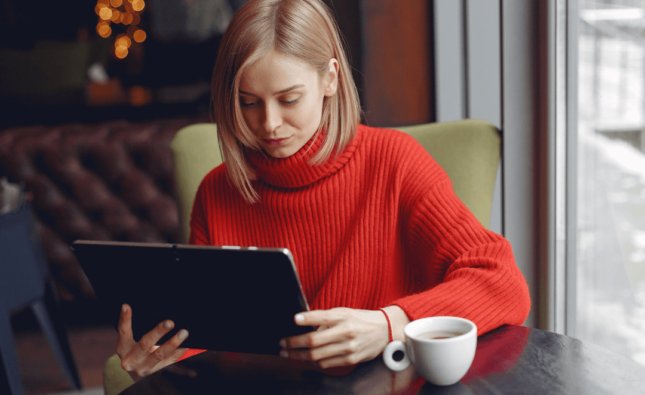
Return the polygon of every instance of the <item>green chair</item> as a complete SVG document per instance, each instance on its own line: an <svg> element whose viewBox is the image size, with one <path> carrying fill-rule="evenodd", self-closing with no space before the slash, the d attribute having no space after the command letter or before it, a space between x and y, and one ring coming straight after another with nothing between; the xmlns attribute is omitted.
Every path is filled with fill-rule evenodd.
<svg viewBox="0 0 645 395"><path fill-rule="evenodd" d="M485 227L489 225L493 199L493 193L500 160L501 139L497 129L489 123L475 120L463 120L457 121L417 125L397 128L415 137L432 155L446 171L451 179L456 193ZM205 175L222 161L214 124L203 123L188 126L178 131L171 144L175 163L176 191L179 212L182 240L188 240L190 216L195 195L200 182ZM133 382L130 376L121 369L119 357L114 354L106 363L104 371L104 383L106 395L118 394Z"/></svg>
<svg viewBox="0 0 645 395"><path fill-rule="evenodd" d="M448 122L424 124L397 128L410 134L418 140L449 175L456 193L480 222L483 226L490 227L490 222L493 198L498 169L500 164L501 138L497 128L489 123L478 120L462 120Z"/></svg>
<svg viewBox="0 0 645 395"><path fill-rule="evenodd" d="M117 354L113 354L105 363L103 371L103 382L105 395L117 395L135 382L126 371L121 368L121 362L119 357Z"/></svg>
<svg viewBox="0 0 645 395"><path fill-rule="evenodd" d="M175 193L178 206L182 241L187 242L189 237L189 230L190 216L195 195L202 179L209 171L222 162L217 135L217 129L215 124L204 123L186 126L177 132L171 143L174 160L176 189Z"/></svg>

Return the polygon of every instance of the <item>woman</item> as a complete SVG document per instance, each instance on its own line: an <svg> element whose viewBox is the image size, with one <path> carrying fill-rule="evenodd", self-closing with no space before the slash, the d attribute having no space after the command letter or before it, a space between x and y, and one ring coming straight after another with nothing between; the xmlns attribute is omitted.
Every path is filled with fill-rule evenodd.
<svg viewBox="0 0 645 395"><path fill-rule="evenodd" d="M360 109L355 87L333 18L321 0L249 0L235 15L221 43L213 76L213 106L225 163L211 171L202 182L195 200L191 222L191 242L196 244L286 247L292 251L311 310L294 316L296 324L318 327L317 331L281 340L283 357L311 361L323 368L352 365L379 356L390 339L403 339L403 327L411 320L434 315L453 315L469 318L477 324L480 334L506 323L521 324L531 308L526 283L515 263L509 243L504 238L483 228L455 195L447 175L415 140L401 132L358 125ZM131 336L131 309L125 305L121 317L118 351L123 367L134 375L145 375L179 359L185 352L179 347L188 334L184 329L158 348L153 344L172 328L173 322L163 322L136 343Z"/></svg>

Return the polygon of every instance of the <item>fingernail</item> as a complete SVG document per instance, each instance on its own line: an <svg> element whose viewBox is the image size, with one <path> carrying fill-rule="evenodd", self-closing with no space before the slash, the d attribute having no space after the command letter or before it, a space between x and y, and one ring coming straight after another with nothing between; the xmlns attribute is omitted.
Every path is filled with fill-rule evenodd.
<svg viewBox="0 0 645 395"><path fill-rule="evenodd" d="M121 308L123 313L125 313L127 310L127 306L124 304L122 304L122 308Z"/></svg>
<svg viewBox="0 0 645 395"><path fill-rule="evenodd" d="M284 358L288 357L288 352L284 350L281 350L279 354L282 357L286 357Z"/></svg>
<svg viewBox="0 0 645 395"><path fill-rule="evenodd" d="M304 322L304 316L301 314L296 314L295 317L295 322L300 324Z"/></svg>
<svg viewBox="0 0 645 395"><path fill-rule="evenodd" d="M182 329L178 332L178 336L179 340L183 341L184 340L188 337L189 334L187 330L183 329Z"/></svg>
<svg viewBox="0 0 645 395"><path fill-rule="evenodd" d="M286 348L286 341L287 340L281 339L279 343L282 348Z"/></svg>
<svg viewBox="0 0 645 395"><path fill-rule="evenodd" d="M175 324L171 321L165 321L164 324L164 328L167 329L172 329L174 325Z"/></svg>

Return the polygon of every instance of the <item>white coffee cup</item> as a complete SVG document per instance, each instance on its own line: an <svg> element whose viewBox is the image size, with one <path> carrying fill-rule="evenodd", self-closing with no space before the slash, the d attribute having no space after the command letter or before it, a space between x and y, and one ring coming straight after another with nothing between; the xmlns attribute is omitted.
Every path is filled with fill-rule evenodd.
<svg viewBox="0 0 645 395"><path fill-rule="evenodd" d="M444 316L436 316L416 320L409 323L404 328L406 342L398 341L389 342L383 353L383 361L388 368L394 371L401 371L413 364L417 372L430 382L436 385L451 385L457 383L467 372L474 358L477 341L477 326L471 321L460 317Z"/></svg>

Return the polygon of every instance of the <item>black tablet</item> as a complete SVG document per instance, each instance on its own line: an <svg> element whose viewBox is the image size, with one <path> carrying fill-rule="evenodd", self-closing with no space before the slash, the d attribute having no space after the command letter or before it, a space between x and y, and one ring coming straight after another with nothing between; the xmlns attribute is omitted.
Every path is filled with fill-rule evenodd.
<svg viewBox="0 0 645 395"><path fill-rule="evenodd" d="M93 288L99 304L117 325L122 303L131 304L133 311L133 333L136 340L164 319L175 321L175 329L159 342L162 342L181 328L188 329L189 335L182 346L193 348L269 354L278 354L280 338L308 332L313 328L295 326L294 314L308 310L291 253L286 249L199 246L175 244L88 241L80 240L72 243L72 248Z"/></svg>

